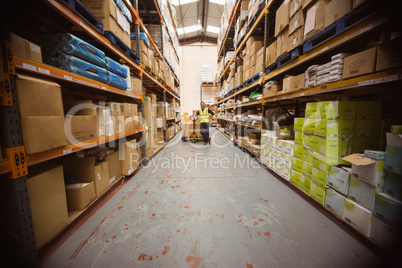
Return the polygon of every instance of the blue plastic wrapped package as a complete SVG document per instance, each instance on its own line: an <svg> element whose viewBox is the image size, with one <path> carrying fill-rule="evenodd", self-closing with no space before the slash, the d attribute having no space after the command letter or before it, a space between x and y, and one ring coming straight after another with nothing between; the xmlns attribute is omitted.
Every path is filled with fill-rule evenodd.
<svg viewBox="0 0 402 268"><path fill-rule="evenodd" d="M119 8L130 23L132 23L132 17L131 13L122 0L114 0L114 1Z"/></svg>
<svg viewBox="0 0 402 268"><path fill-rule="evenodd" d="M127 69L125 68L119 63L113 60L106 56L106 60L107 70L124 78L127 78Z"/></svg>
<svg viewBox="0 0 402 268"><path fill-rule="evenodd" d="M53 63L55 63L56 67L60 68L69 72L89 78L103 83L107 83L108 81L107 70L94 64L85 61L74 56L68 55L60 55L54 59Z"/></svg>
<svg viewBox="0 0 402 268"><path fill-rule="evenodd" d="M97 48L82 40L69 33L63 34L58 34L54 37L57 44L55 50L60 54L66 54L74 56L104 68L106 68L105 53Z"/></svg>
<svg viewBox="0 0 402 268"><path fill-rule="evenodd" d="M125 90L127 89L127 80L118 75L115 74L111 72L108 72L108 84L111 86L119 88Z"/></svg>
<svg viewBox="0 0 402 268"><path fill-rule="evenodd" d="M141 32L140 35L140 40L143 40L149 49L150 43L150 42L147 36L144 32ZM136 36L135 32L134 32L130 34L130 40L136 40Z"/></svg>

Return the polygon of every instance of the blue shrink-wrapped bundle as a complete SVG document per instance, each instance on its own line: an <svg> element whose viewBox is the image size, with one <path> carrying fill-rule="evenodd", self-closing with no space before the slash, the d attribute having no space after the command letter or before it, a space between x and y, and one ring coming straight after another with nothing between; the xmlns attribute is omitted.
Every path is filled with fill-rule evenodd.
<svg viewBox="0 0 402 268"><path fill-rule="evenodd" d="M107 70L124 78L127 78L127 73L128 73L126 68L119 63L113 60L106 56L106 58L105 56L106 62Z"/></svg>
<svg viewBox="0 0 402 268"><path fill-rule="evenodd" d="M119 8L130 23L132 23L132 17L131 13L122 0L114 0L114 1Z"/></svg>
<svg viewBox="0 0 402 268"><path fill-rule="evenodd" d="M62 54L57 57L53 57L50 61L57 67L72 73L86 77L103 83L108 83L108 71L105 69L89 62L83 60L71 55Z"/></svg>
<svg viewBox="0 0 402 268"><path fill-rule="evenodd" d="M127 89L127 80L118 75L115 74L109 71L108 74L108 84L111 86L119 88L125 90Z"/></svg>
<svg viewBox="0 0 402 268"><path fill-rule="evenodd" d="M147 36L144 32L141 32L140 35L140 40L143 40L148 48L149 48L150 44L150 42ZM130 35L130 40L137 40L135 32L132 32Z"/></svg>

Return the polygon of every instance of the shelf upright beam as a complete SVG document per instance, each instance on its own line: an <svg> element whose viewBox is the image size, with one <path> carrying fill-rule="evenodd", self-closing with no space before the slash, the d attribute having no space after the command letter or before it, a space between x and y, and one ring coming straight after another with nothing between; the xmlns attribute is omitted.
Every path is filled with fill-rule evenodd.
<svg viewBox="0 0 402 268"><path fill-rule="evenodd" d="M141 144L143 156L142 161L143 162L147 159L146 144L146 138L147 138L144 121L145 123L145 114L144 99L146 95L146 91L144 86L143 85L143 69L141 61L141 53L138 53L138 55L140 63L140 69L141 69L139 77L141 82L142 92L141 112L142 116L141 120L142 130L143 128L142 135ZM133 2L134 6L134 11L137 15L134 19L136 37L140 36L140 21L138 10L138 0L134 0ZM136 43L136 48L137 52L141 51L140 48L140 43L138 40Z"/></svg>
<svg viewBox="0 0 402 268"><path fill-rule="evenodd" d="M3 245L7 245L7 252L2 251L1 258L4 266L27 267L37 267L39 264L30 205L30 201L27 186L27 175L28 173L26 160L25 149L23 145L18 107L15 88L15 71L13 60L12 45L10 41L9 30L6 14L0 14L0 22L3 26L0 32L0 52L7 65L0 66L0 68L4 68L4 72L8 79L8 84L9 96L11 99L11 106L9 103L0 105L0 126L1 132L0 141L5 157L9 159L11 166L11 172L6 176L0 176L0 195L2 198L2 213L4 218L0 226L0 235Z"/></svg>
<svg viewBox="0 0 402 268"><path fill-rule="evenodd" d="M264 47L263 60L262 64L263 76L261 82L263 82L265 77L265 69L266 55L267 41L269 37L270 32L269 31L268 18L269 14L269 10L268 7L265 11L265 15L264 32ZM263 97L262 100L262 109L261 107L262 118L265 119L265 107ZM262 128L264 127L266 120L263 120L262 124ZM265 0L265 6L267 6L267 1L269 0ZM263 83L261 83L262 85L262 91L264 90Z"/></svg>
<svg viewBox="0 0 402 268"><path fill-rule="evenodd" d="M164 140L166 143L168 139L167 138L167 131L166 133L167 125L167 121L166 106L165 108L166 102L166 89L164 89L163 94L163 106L165 118L165 127L163 128L164 136Z"/></svg>

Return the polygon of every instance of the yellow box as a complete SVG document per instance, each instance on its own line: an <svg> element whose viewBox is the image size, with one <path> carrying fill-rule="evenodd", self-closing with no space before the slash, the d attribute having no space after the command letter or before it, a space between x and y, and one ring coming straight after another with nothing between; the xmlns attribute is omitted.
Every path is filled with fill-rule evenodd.
<svg viewBox="0 0 402 268"><path fill-rule="evenodd" d="M355 119L356 117L357 106L357 102L341 101L330 101L328 104L326 118L329 119Z"/></svg>
<svg viewBox="0 0 402 268"><path fill-rule="evenodd" d="M314 134L316 123L316 119L309 118L305 118L304 122L303 123L303 132L307 134Z"/></svg>
<svg viewBox="0 0 402 268"><path fill-rule="evenodd" d="M295 137L295 144L298 145L303 145L303 132L299 131L295 131L294 133Z"/></svg>
<svg viewBox="0 0 402 268"><path fill-rule="evenodd" d="M318 145L318 148L317 152L324 155L341 156L345 156L352 153L352 139L347 139L328 137L326 138L322 137L318 137L317 141Z"/></svg>
<svg viewBox="0 0 402 268"><path fill-rule="evenodd" d="M303 158L304 148L303 146L295 144L294 147L294 149L293 156L298 158L301 159Z"/></svg>
<svg viewBox="0 0 402 268"><path fill-rule="evenodd" d="M356 114L357 118L381 118L382 106L382 102L380 101L358 101L357 104L357 110Z"/></svg>
<svg viewBox="0 0 402 268"><path fill-rule="evenodd" d="M378 137L380 136L381 126L381 119L358 119L360 120L356 120L356 125L355 129L354 134L355 137L359 137L363 136L368 137Z"/></svg>
<svg viewBox="0 0 402 268"><path fill-rule="evenodd" d="M329 172L330 168L330 167L331 166L326 163L315 157L314 158L312 163L313 167L314 167L325 172Z"/></svg>
<svg viewBox="0 0 402 268"><path fill-rule="evenodd" d="M292 161L292 169L293 169L298 172L301 173L303 169L303 161L299 159L295 158L293 158Z"/></svg>
<svg viewBox="0 0 402 268"><path fill-rule="evenodd" d="M294 118L294 131L303 131L303 126L305 118Z"/></svg>
<svg viewBox="0 0 402 268"><path fill-rule="evenodd" d="M314 183L311 183L310 192L310 196L315 200L322 205L326 204L325 203L325 189Z"/></svg>
<svg viewBox="0 0 402 268"><path fill-rule="evenodd" d="M327 118L326 117L328 106L329 102L327 101L323 102L319 102L317 103L316 114L317 114L316 118L323 119Z"/></svg>
<svg viewBox="0 0 402 268"><path fill-rule="evenodd" d="M301 175L300 178L300 189L304 191L305 193L309 195L310 194L310 190L312 182L309 178L306 177Z"/></svg>
<svg viewBox="0 0 402 268"><path fill-rule="evenodd" d="M314 151L310 149L306 148L304 148L303 156L302 160L309 163L312 163L314 158Z"/></svg>
<svg viewBox="0 0 402 268"><path fill-rule="evenodd" d="M301 174L295 171L296 170L291 170L290 175L290 182L299 188L300 188L300 186Z"/></svg>
<svg viewBox="0 0 402 268"><path fill-rule="evenodd" d="M301 174L306 177L310 179L311 179L312 175L312 164L311 164L307 162L303 161L302 170Z"/></svg>
<svg viewBox="0 0 402 268"><path fill-rule="evenodd" d="M325 188L327 185L328 172L323 171L317 168L313 167L312 170L312 175L311 180L322 187Z"/></svg>
<svg viewBox="0 0 402 268"><path fill-rule="evenodd" d="M353 143L351 153L364 153L365 150L378 150L379 148L379 143L380 141L379 137L354 137L353 139Z"/></svg>
<svg viewBox="0 0 402 268"><path fill-rule="evenodd" d="M316 118L317 106L317 102L310 102L306 104L305 117L307 118L311 117L309 118Z"/></svg>
<svg viewBox="0 0 402 268"><path fill-rule="evenodd" d="M304 134L303 137L303 145L308 148L314 150L314 148L317 148L318 143L315 135Z"/></svg>

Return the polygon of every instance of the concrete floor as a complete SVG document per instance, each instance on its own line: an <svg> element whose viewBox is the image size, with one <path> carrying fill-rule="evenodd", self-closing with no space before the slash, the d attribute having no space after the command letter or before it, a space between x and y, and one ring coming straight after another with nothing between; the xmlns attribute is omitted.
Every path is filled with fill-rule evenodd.
<svg viewBox="0 0 402 268"><path fill-rule="evenodd" d="M157 155L147 168L143 168L77 229L49 256L42 262L41 267L223 267L368 267L379 261L378 257L279 180L262 168L251 158L236 147L219 132L213 129L211 146L205 146L200 142L196 144L181 141L179 134Z"/></svg>

